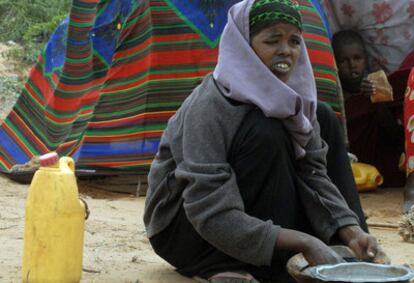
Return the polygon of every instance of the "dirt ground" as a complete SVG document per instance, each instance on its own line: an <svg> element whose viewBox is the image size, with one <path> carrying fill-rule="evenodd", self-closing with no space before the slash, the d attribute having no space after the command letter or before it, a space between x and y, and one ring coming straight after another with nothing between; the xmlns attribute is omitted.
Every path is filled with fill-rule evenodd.
<svg viewBox="0 0 414 283"><path fill-rule="evenodd" d="M94 282L173 283L180 283L193 282L192 280L179 276L168 264L154 254L145 235L142 219L144 201L143 197L137 198L131 195L110 193L105 191L94 189L84 182L80 182L79 186L81 194L88 202L91 212L90 217L86 223L84 257L84 269L81 282ZM23 239L25 198L28 190L28 185L20 185L0 175L0 241L1 245L0 260L0 282L21 282L20 275ZM414 245L403 242L394 227L400 219L400 208L402 200L402 189L381 189L371 193L361 194L361 199L370 223L375 226L388 226L392 228L380 228L371 226L371 231L379 240L387 253L395 264L409 264L414 267Z"/></svg>
<svg viewBox="0 0 414 283"><path fill-rule="evenodd" d="M153 253L145 234L142 218L144 199L124 194L115 194L97 190L84 185L80 184L81 195L86 199L91 211L90 216L86 223L85 233L83 273L81 282L131 282L136 283L189 282L193 281L182 277L175 273L172 268ZM0 181L0 241L1 245L0 260L0 282L21 282L20 275L22 257L24 222L24 210L25 200L29 186L18 184L1 176Z"/></svg>

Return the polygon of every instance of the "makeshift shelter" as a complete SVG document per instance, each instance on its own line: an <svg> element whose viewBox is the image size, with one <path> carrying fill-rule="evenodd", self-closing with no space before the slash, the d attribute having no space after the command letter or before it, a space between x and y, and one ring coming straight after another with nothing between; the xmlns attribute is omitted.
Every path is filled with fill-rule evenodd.
<svg viewBox="0 0 414 283"><path fill-rule="evenodd" d="M358 0L320 0L323 6L329 21L330 27L334 33L340 30L351 29L358 31L365 40L371 60L371 64L379 67L390 74L397 70L405 58L414 48L414 0L366 0L362 1Z"/></svg>
<svg viewBox="0 0 414 283"><path fill-rule="evenodd" d="M52 151L75 158L78 170L92 174L110 174L115 172L146 173L159 144L159 140L168 120L205 75L213 70L216 62L219 38L226 22L227 11L237 0L216 1L198 0L189 1L175 0L74 0L69 18L60 25L50 39L37 63L32 69L24 90L13 109L0 127L0 170L9 173L13 165L28 162L32 157ZM319 98L327 102L340 114L342 103L338 90L336 69L329 39L329 33L322 9L317 0L299 1L304 21L304 35L314 69Z"/></svg>

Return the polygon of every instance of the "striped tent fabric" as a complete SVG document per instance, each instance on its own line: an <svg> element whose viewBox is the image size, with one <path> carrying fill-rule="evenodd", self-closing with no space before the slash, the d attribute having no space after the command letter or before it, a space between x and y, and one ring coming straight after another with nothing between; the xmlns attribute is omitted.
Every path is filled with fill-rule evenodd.
<svg viewBox="0 0 414 283"><path fill-rule="evenodd" d="M77 162L77 168L101 171L119 171L139 173L146 173L158 147L160 137L167 122L184 100L201 81L204 76L213 70L217 59L219 38L226 22L228 9L239 0L214 1L200 0L74 0L69 17L57 29L50 39L38 61L32 68L24 90L10 113L0 126L0 170L9 173L13 165L25 163L33 157L51 151L56 151L63 156L72 156ZM299 2L303 14L305 37L313 65L320 99L326 101L338 112L341 108L341 99L337 94L336 71L327 29L317 5L305 0Z"/></svg>
<svg viewBox="0 0 414 283"><path fill-rule="evenodd" d="M342 96L339 95L339 89L337 69L330 40L330 33L328 24L322 8L317 0L308 1L297 1L300 4L304 26L304 36L310 59L312 64L317 87L318 89L318 99L326 102L331 105L336 112L343 113L343 101Z"/></svg>

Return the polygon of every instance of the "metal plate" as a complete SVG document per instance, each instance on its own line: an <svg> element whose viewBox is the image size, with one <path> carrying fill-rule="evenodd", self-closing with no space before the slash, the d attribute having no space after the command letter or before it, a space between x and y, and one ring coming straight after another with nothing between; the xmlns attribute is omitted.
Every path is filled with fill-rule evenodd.
<svg viewBox="0 0 414 283"><path fill-rule="evenodd" d="M311 274L316 278L325 282L339 282L362 283L399 282L408 282L408 280L414 277L414 273L410 268L405 266L387 265L359 262L353 263L343 263L332 265L325 265L313 267L310 268Z"/></svg>

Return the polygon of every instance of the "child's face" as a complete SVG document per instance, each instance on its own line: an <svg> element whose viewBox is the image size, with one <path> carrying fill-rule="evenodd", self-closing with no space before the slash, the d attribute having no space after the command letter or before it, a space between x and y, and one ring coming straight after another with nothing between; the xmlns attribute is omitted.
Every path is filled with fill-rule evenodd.
<svg viewBox="0 0 414 283"><path fill-rule="evenodd" d="M363 48L359 43L353 43L342 47L336 55L336 59L338 66L339 72L339 76L342 84L345 89L359 89L360 85L365 73L367 65L365 52Z"/></svg>
<svg viewBox="0 0 414 283"><path fill-rule="evenodd" d="M301 31L296 26L286 23L276 23L266 28L265 28L251 38L251 44L252 48L261 60L269 69L272 73L278 77L281 81L286 82L289 78L299 58L301 51L301 40L302 42Z"/></svg>

